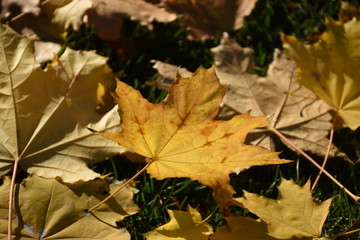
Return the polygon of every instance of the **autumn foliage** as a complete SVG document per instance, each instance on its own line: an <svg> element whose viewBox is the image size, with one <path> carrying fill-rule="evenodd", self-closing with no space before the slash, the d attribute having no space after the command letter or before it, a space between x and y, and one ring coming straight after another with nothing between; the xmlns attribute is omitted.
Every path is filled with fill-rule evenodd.
<svg viewBox="0 0 360 240"><path fill-rule="evenodd" d="M253 49L241 47L228 33L243 26L245 16L250 15L257 1L195 1L183 2L168 0L159 5L147 1L75 0L70 1L30 1L24 4L6 0L2 5L1 19L9 24L0 26L0 177L0 239L131 239L130 232L116 224L140 211L133 198L137 192L135 178L144 171L157 180L172 178L188 178L210 188L218 207L217 211L227 223L222 226L212 226L207 222L212 215L204 217L194 206L188 206L187 211L168 209L169 222L142 234L148 240L175 239L211 239L215 240L248 239L332 239L322 231L333 197L321 202L313 199L310 179L301 187L293 181L282 178L276 200L237 188L230 184L230 173L238 174L253 166L258 166L290 163L297 159L283 159L275 149L276 142L280 142L312 163L356 202L360 199L324 169L328 156L349 158L332 144L334 128L348 127L354 130L360 126L360 85L358 69L359 61L360 23L355 19L346 23L337 22L329 18L326 22L327 29L314 44L306 44L292 36L283 35L285 51L276 50L266 76L256 75ZM64 36L70 27L76 31L83 27L93 27L100 38L111 46L122 43L121 36L124 21L129 17L150 29L154 27L153 20L171 25L175 20L189 30L188 41L214 39L219 32L223 34L218 46L210 50L214 56L214 65L207 69L201 66L193 73L186 69L156 60L154 67L158 72L155 85L168 93L160 103L152 103L133 87L116 77L107 64L107 58L99 55L94 51L76 50L66 47L58 55L59 45L40 41L56 41L64 44ZM144 167L132 178L122 181L96 172L89 167L118 155L122 155ZM257 218L238 216L231 211L235 208L243 208ZM305 151L324 158L322 167ZM22 13L15 17L10 4L17 4ZM19 180L19 172L29 174ZM352 229L343 235L355 233L358 229Z"/></svg>

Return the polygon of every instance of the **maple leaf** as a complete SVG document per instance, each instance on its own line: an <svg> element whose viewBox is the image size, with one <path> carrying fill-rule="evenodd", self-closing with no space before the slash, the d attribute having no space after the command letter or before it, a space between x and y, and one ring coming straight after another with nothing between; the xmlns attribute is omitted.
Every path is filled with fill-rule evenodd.
<svg viewBox="0 0 360 240"><path fill-rule="evenodd" d="M214 234L211 239L214 240L237 240L241 239L252 240L276 240L276 239L267 234L267 225L262 221L255 220L251 218L247 217L241 217L235 216L233 217L225 217L227 224L226 226L222 226L217 228Z"/></svg>
<svg viewBox="0 0 360 240"><path fill-rule="evenodd" d="M254 128L266 125L268 120L263 116L253 117L247 113L234 117L229 121L215 120L223 96L228 89L221 85L215 73L214 67L208 70L200 67L194 75L188 78L178 77L170 88L167 98L159 104L152 104L142 97L140 93L121 81L117 81L117 87L113 95L119 106L119 113L121 117L121 133L100 133L141 155L151 159L152 163L148 166L147 171L152 177L159 179L174 177L189 177L213 188L216 192L229 191L228 182L230 172L236 167L247 166L286 163L290 161L278 159L278 153L271 152L263 147L245 145L244 141L247 133Z"/></svg>
<svg viewBox="0 0 360 240"><path fill-rule="evenodd" d="M250 0L246 1L242 0L202 0L188 1L166 0L165 5L171 10L182 16L180 19L186 27L188 27L191 31L188 37L192 40L204 40L210 38L219 32L226 32L239 29L244 24L244 17L249 15L255 6L257 0Z"/></svg>
<svg viewBox="0 0 360 240"><path fill-rule="evenodd" d="M285 135L298 146L303 149L319 155L324 155L327 149L329 142L327 136L331 127L330 121L331 116L328 112L328 108L327 104L316 98L316 96L306 89L302 88L294 81L290 81L293 62L275 50L274 61L269 67L268 77L260 77L256 75L253 69L253 50L249 48L241 48L234 40L224 37L218 51L215 51L215 62L220 66L217 69L221 82L225 84L230 84L230 88L226 94L217 118L220 119L227 119L237 114L252 110L251 115L266 115L270 116L270 124ZM183 77L192 74L185 69L169 64L158 61L152 61L156 64L152 66L159 72L160 76L156 81L157 87L167 92L178 70ZM274 150L273 135L270 131L264 129L251 131L248 135L247 141L253 144L263 146L269 149ZM333 145L330 151L330 156L338 156L347 157L342 153ZM292 84L289 92L289 82ZM273 115L278 114L276 118Z"/></svg>
<svg viewBox="0 0 360 240"><path fill-rule="evenodd" d="M16 185L15 205L13 210L12 225L13 226L12 235L18 239L107 239L130 240L130 234L124 229L118 229L115 222L121 220L126 216L137 212L138 208L133 200L133 194L137 191L133 187L127 186L109 201L102 205L96 213L88 214L83 212L84 210L104 199L109 192L119 187L120 182L109 185L103 180L99 179L87 182L79 182L75 184L65 184L58 180L54 179L44 179L40 177L30 176L21 183ZM5 239L7 235L7 223L8 199L10 184L10 178L6 177L3 184L0 188L0 238Z"/></svg>
<svg viewBox="0 0 360 240"><path fill-rule="evenodd" d="M189 211L167 210L171 220L167 223L143 235L149 240L161 240L165 239L170 240L190 240L192 239L207 240L213 232L213 230L211 226L205 222L203 222L200 213L195 210L189 206Z"/></svg>
<svg viewBox="0 0 360 240"><path fill-rule="evenodd" d="M0 31L1 70L0 79L1 87L0 104L0 132L2 137L0 141L0 174L2 175L10 171L16 162L24 169L31 173L48 178L59 176L66 182L84 181L92 179L100 175L87 168L87 164L96 163L112 155L127 151L126 149L104 138L92 134L87 127L113 131L119 131L118 125L120 124L116 106L104 115L97 114L95 110L101 94L97 96L99 86L107 86L112 82L113 76L106 64L107 59L92 52L83 51L79 52L67 49L60 59L50 64L45 71L41 67L34 59L34 41L20 36L8 27L1 26Z"/></svg>
<svg viewBox="0 0 360 240"><path fill-rule="evenodd" d="M344 24L328 19L326 23L327 31L321 35L320 40L313 44L305 45L295 38L290 36L284 36L285 47L290 57L294 59L298 66L299 76L299 83L311 90L324 100L330 106L335 109L342 118L348 127L354 130L360 125L360 77L358 69L360 62L360 46L359 41L360 27L360 23L355 19Z"/></svg>
<svg viewBox="0 0 360 240"><path fill-rule="evenodd" d="M76 31L83 22L95 26L97 32L100 38L109 41L114 41L119 39L124 18L129 17L152 29L152 24L153 20L166 23L174 21L176 19L176 15L168 12L164 9L143 0L73 0L68 4L56 10L53 21L62 26L65 31L71 25Z"/></svg>
<svg viewBox="0 0 360 240"><path fill-rule="evenodd" d="M254 51L249 48L243 48L232 39L226 35L222 38L220 46L212 49L214 54L216 67L218 76L223 84L230 84L231 86L225 97L224 104L230 111L223 110L221 114L225 116L233 111L237 113L245 112L252 108L252 115L261 115L270 116L270 125L278 130L300 148L307 151L320 155L325 155L329 142L327 136L332 126L330 121L332 117L328 112L329 108L326 103L319 99L310 91L305 88L300 87L292 75L296 66L294 62L276 50L274 54L273 61L270 65L268 73L266 77L261 77L256 74L254 68ZM254 132L249 134L249 140L254 144L259 144L273 150L273 133L266 131L258 133ZM339 152L335 145L331 147L330 156L336 156ZM284 143L291 148L285 141Z"/></svg>
<svg viewBox="0 0 360 240"><path fill-rule="evenodd" d="M294 182L283 179L278 188L279 192L279 198L275 200L244 191L245 192L244 197L234 199L235 202L255 214L268 224L269 235L279 239L289 239L293 237L301 238L306 237L317 238L321 235L322 227L327 216L332 199L329 199L321 203L315 202L313 201L310 189L310 180L302 187L295 184Z"/></svg>

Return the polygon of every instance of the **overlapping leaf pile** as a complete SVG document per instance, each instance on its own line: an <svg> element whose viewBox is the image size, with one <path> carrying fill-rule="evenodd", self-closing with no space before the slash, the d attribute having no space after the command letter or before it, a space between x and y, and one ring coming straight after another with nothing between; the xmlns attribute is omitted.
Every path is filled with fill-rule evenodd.
<svg viewBox="0 0 360 240"><path fill-rule="evenodd" d="M188 77L181 77L176 67L157 62L155 66L161 74L170 76L172 82L165 100L158 104L149 103L137 90L119 80L112 95L117 107L109 97L109 87L115 79L106 63L107 59L91 51L75 51L67 48L62 56L54 56L53 46L45 53L37 51L45 48L43 44L20 35L7 26L0 26L0 169L3 183L0 187L0 239L19 239L131 239L126 229L117 227L115 222L139 211L133 200L135 188L94 172L88 167L116 154L139 154L147 172L155 179L187 177L211 188L221 213L226 213L227 225L215 229L203 220L200 213L189 205L189 211L168 210L171 221L143 235L148 239L330 239L322 236L322 228L327 216L332 198L320 203L313 200L309 181L302 187L284 178L278 188L279 198L272 199L244 191L244 197L232 198L235 191L230 184L229 174L252 166L289 163L290 160L280 159L274 149L273 137L275 133L288 146L304 155L303 150L323 156L340 156L339 152L326 137L332 127L330 109L334 109L349 128L356 129L360 124L360 88L357 68L360 24L356 19L344 25L328 19L327 30L315 44L305 45L291 36L284 37L285 47L295 63L277 50L266 78L255 75L252 49L241 47L225 33L219 46L213 49L215 66L209 69L199 68L193 75L187 71ZM192 40L209 39L218 33L240 28L246 15L250 14L257 1L201 1L181 2L169 0L163 2L164 7L144 1L80 0L19 2L10 0L1 2L1 19L26 35L35 35L39 39L61 42L68 26L78 30L81 25L94 26L100 38L114 43L119 40L124 19L130 17L151 29L153 20L165 23L173 22L176 18L191 31L187 37ZM258 219L229 215L232 206L244 208L256 215ZM16 175L20 170L31 175L15 185ZM44 70L38 62L50 59ZM86 211L98 203L102 203L96 211ZM109 195L120 190L117 195Z"/></svg>

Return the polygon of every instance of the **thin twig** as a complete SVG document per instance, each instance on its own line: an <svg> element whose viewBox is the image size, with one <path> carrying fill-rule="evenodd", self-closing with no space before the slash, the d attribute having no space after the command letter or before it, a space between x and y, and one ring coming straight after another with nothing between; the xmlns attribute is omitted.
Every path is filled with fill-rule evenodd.
<svg viewBox="0 0 360 240"><path fill-rule="evenodd" d="M328 160L332 145L334 133L335 124L337 116L336 114L333 119L332 126L332 127L330 131L329 141L327 149L322 166L320 166L324 169L327 162L327 160ZM322 174L323 170L320 170L311 188L311 191L313 191L317 184Z"/></svg>
<svg viewBox="0 0 360 240"><path fill-rule="evenodd" d="M152 162L153 164L154 160L152 158L142 169L129 179L121 186L107 197L103 200L94 206L87 210L87 213L90 213L94 211L104 203L110 199L117 193L132 181L137 177L149 167Z"/></svg>
<svg viewBox="0 0 360 240"><path fill-rule="evenodd" d="M360 232L360 227L359 229L355 229L347 232L341 233L337 235L332 236L329 238L337 238L337 237L350 235L355 233Z"/></svg>
<svg viewBox="0 0 360 240"><path fill-rule="evenodd" d="M19 163L19 159L15 159L13 170L13 171L10 188L9 199L8 219L8 240L12 240L12 217L13 201L14 195L15 183L16 175Z"/></svg>
<svg viewBox="0 0 360 240"><path fill-rule="evenodd" d="M199 223L200 224L201 224L207 221L214 215L217 210L218 210L219 206L217 206L210 214L209 216L208 216Z"/></svg>
<svg viewBox="0 0 360 240"><path fill-rule="evenodd" d="M324 169L313 159L303 151L299 148L291 141L280 132L276 129L269 125L266 127L273 132L280 138L290 146L296 151L302 155L307 159L320 170L322 170L325 175L327 176L336 184L341 188L352 198L357 202L360 202L360 197L354 194L346 188L338 181L328 172Z"/></svg>

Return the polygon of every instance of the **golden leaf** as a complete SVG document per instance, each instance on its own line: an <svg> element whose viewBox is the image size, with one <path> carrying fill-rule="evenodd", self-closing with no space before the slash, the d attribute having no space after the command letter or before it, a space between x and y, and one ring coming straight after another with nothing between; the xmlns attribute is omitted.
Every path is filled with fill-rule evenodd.
<svg viewBox="0 0 360 240"><path fill-rule="evenodd" d="M211 187L220 193L219 185L228 192L228 175L235 167L285 163L289 161L277 158L278 153L272 152L262 147L245 145L244 141L248 132L254 128L267 125L267 120L264 116L252 117L247 113L233 117L230 121L214 120L218 112L219 106L227 89L220 84L213 68L207 70L200 67L195 74L188 78L178 77L172 85L166 99L158 104L153 104L144 99L139 92L122 82L118 81L114 97L119 106L119 111L121 118L121 133L102 133L102 134L139 154L153 160L152 164L146 169L153 178L162 179L172 177L189 177Z"/></svg>
<svg viewBox="0 0 360 240"><path fill-rule="evenodd" d="M348 127L354 130L360 125L360 74L358 70L360 62L360 21L353 20L344 24L327 19L327 31L323 33L319 41L310 45L305 45L295 38L290 36L284 36L285 46L290 57L294 59L298 66L298 70L300 75L299 82L322 98L328 105L335 109L342 118Z"/></svg>
<svg viewBox="0 0 360 240"><path fill-rule="evenodd" d="M171 220L167 223L159 227L154 230L144 234L147 240L165 240L163 239L172 240L190 240L194 239L199 240L207 240L213 232L212 227L208 224L206 222L202 222L201 214L189 206L189 211L168 210Z"/></svg>
<svg viewBox="0 0 360 240"><path fill-rule="evenodd" d="M138 209L133 200L133 195L136 189L128 185L109 201L102 205L96 213L89 214L84 212L84 210L99 202L107 196L109 192L119 187L123 182L116 182L109 185L105 180L96 180L85 182L79 182L75 184L65 184L59 180L55 179L46 179L34 176L30 176L21 183L16 185L15 198L12 221L12 234L15 239L88 239L130 240L130 234L124 229L118 229L115 222L121 220L126 216L137 213ZM5 178L4 183L0 188L0 239L7 239L7 216L9 201L10 178Z"/></svg>
<svg viewBox="0 0 360 240"><path fill-rule="evenodd" d="M245 192L244 197L235 199L238 204L255 214L268 224L269 235L279 239L290 239L293 237L301 238L306 237L319 237L322 231L322 227L326 219L332 199L329 199L321 203L315 202L313 201L310 189L310 180L302 187L297 185L292 181L288 181L284 179L278 188L279 192L279 198L275 200L251 193Z"/></svg>

